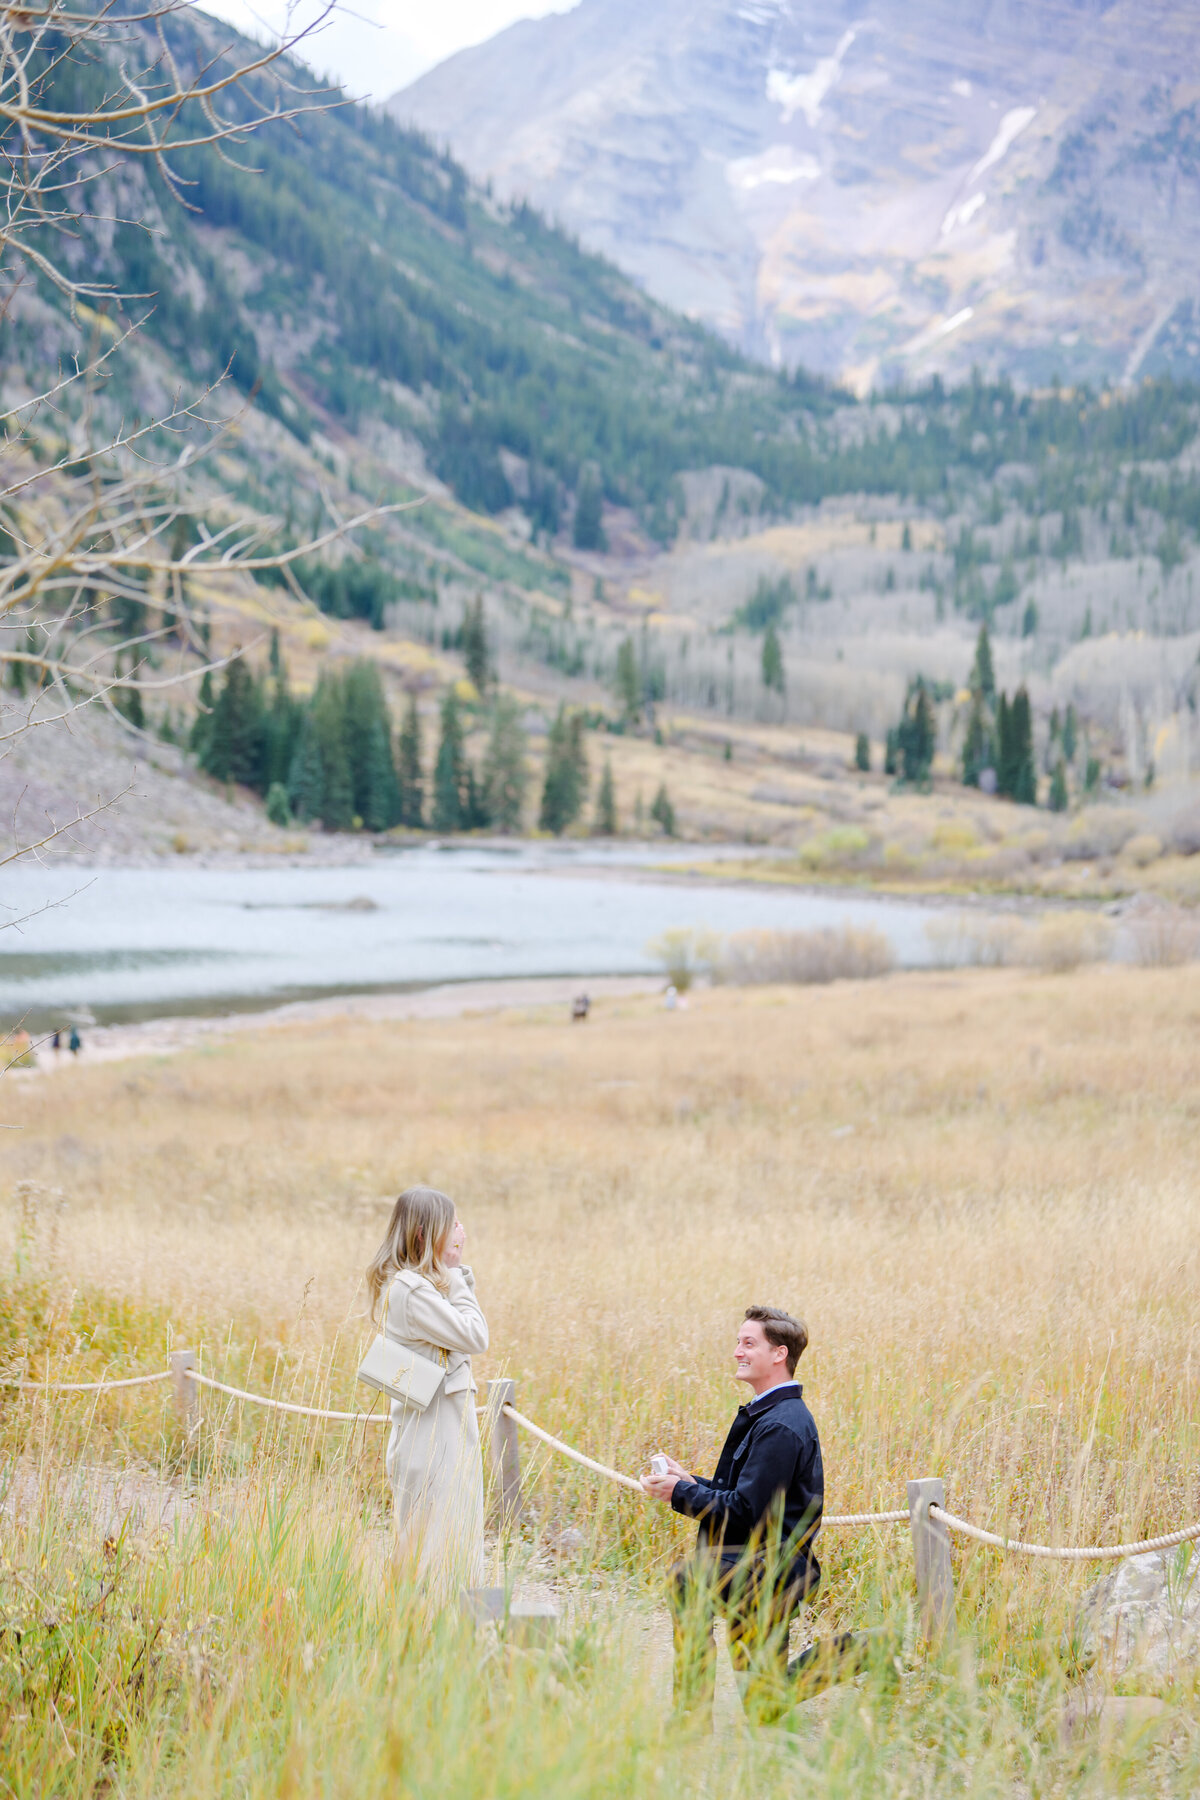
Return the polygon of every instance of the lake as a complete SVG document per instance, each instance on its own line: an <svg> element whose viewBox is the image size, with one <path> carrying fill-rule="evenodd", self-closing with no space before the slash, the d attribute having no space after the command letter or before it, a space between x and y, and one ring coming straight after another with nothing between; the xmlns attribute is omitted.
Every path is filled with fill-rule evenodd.
<svg viewBox="0 0 1200 1800"><path fill-rule="evenodd" d="M4 875L3 902L8 930L0 934L0 1018L42 1030L74 1011L103 1023L180 1013L264 1007L302 998L512 976L628 974L655 970L647 942L671 927L702 927L722 934L759 928L801 930L846 923L875 926L886 934L901 965L927 964L929 908L915 903L728 883L686 883L654 872L673 855L663 847L571 845L429 847L378 855L371 863L342 867L219 868L178 865L144 868L15 865ZM695 860L695 847L672 852Z"/></svg>

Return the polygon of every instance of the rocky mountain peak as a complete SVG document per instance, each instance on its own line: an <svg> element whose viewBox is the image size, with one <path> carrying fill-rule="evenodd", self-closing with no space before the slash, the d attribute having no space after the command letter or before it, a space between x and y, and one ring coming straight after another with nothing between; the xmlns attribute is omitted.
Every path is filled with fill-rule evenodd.
<svg viewBox="0 0 1200 1800"><path fill-rule="evenodd" d="M1200 311L1192 299L1200 272L1200 14L1189 0L1019 0L663 0L583 0L573 12L521 23L444 63L393 99L390 110L444 142L503 197L526 197L618 263L661 300L716 327L740 347L778 363L806 365L865 388L980 365L1029 382L1200 373Z"/></svg>

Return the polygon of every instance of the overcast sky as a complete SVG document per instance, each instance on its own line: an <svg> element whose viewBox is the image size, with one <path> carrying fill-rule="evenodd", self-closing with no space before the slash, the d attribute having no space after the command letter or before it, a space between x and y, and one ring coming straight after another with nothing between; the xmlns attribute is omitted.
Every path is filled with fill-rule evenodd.
<svg viewBox="0 0 1200 1800"><path fill-rule="evenodd" d="M577 0L350 0L305 44L303 55L312 66L339 79L355 97L382 101L457 50L491 37L515 20L570 10ZM285 8L274 0L203 0L203 9L259 35L280 30ZM293 11L301 21L314 19L319 9L314 0L299 0Z"/></svg>

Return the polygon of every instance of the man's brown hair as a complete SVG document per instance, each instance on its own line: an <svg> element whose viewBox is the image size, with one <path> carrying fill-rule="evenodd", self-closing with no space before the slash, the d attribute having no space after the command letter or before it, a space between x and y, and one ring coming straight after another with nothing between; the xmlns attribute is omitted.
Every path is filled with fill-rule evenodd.
<svg viewBox="0 0 1200 1800"><path fill-rule="evenodd" d="M784 1346L787 1351L787 1367L789 1375L794 1375L797 1364L808 1343L807 1327L804 1323L781 1309L775 1307L752 1305L746 1309L744 1316L745 1320L755 1320L762 1324L767 1341L774 1347Z"/></svg>

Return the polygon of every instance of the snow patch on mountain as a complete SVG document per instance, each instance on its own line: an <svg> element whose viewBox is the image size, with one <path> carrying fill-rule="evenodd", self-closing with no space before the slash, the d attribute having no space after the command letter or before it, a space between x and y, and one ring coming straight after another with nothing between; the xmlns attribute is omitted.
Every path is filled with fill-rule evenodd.
<svg viewBox="0 0 1200 1800"><path fill-rule="evenodd" d="M1005 156L1017 137L1036 116L1036 107L1019 107L1007 111L987 151L971 171L968 184L973 185L988 170Z"/></svg>
<svg viewBox="0 0 1200 1800"><path fill-rule="evenodd" d="M838 80L844 58L857 35L857 28L851 27L844 32L833 54L819 60L811 71L802 75L792 74L780 68L772 68L768 71L766 91L768 100L782 107L784 124L790 121L798 111L802 111L810 128L816 128L820 115L821 104Z"/></svg>
<svg viewBox="0 0 1200 1800"><path fill-rule="evenodd" d="M816 157L795 152L789 145L775 145L759 155L731 160L726 166L727 180L736 191L747 192L768 184L788 185L800 181L811 181L817 179L822 171Z"/></svg>

